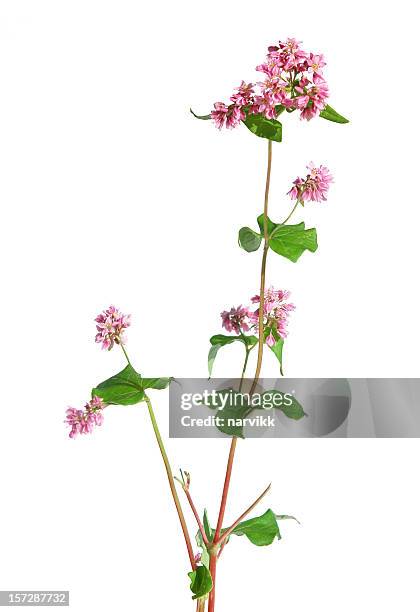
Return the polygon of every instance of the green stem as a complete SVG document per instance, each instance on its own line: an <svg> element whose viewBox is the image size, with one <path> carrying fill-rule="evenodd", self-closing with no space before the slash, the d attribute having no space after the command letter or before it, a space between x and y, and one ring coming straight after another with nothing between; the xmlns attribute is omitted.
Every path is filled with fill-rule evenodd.
<svg viewBox="0 0 420 612"><path fill-rule="evenodd" d="M120 344L121 348L129 365L131 366L132 365L129 358L126 350L123 344L121 342Z"/></svg>
<svg viewBox="0 0 420 612"><path fill-rule="evenodd" d="M151 402L148 396L144 393L144 400L147 404L150 418L155 435L164 464L172 496L178 515L185 541L190 562L193 572L196 568L196 563L190 537L181 505L176 489L173 474L165 448L154 413ZM123 344L120 344L121 347L128 363L131 367L131 363Z"/></svg>
<svg viewBox="0 0 420 612"><path fill-rule="evenodd" d="M268 140L268 154L267 171L263 218L264 238L264 244L260 277L260 296L259 307L258 330L258 352L256 369L252 386L250 391L250 395L253 394L258 383L262 365L264 341L264 323L263 325L264 313L265 286L266 266L269 245L268 224L268 207L269 193L271 174L272 152L272 141Z"/></svg>
<svg viewBox="0 0 420 612"><path fill-rule="evenodd" d="M298 202L297 200L292 210L288 216L280 225L283 225L287 223L287 222L291 217L295 211L299 204L299 200Z"/></svg>
<svg viewBox="0 0 420 612"><path fill-rule="evenodd" d="M192 569L196 570L196 564L189 534L179 498L177 493L172 471L162 438L159 429L155 416L151 402L148 396L145 394L144 398L148 408L150 418L155 435L160 451L165 467L170 488L172 496L177 512L183 533Z"/></svg>
<svg viewBox="0 0 420 612"><path fill-rule="evenodd" d="M239 388L239 392L241 392L245 375L249 357L250 351L250 350L245 344L245 349L246 353L243 367L241 375L240 383Z"/></svg>

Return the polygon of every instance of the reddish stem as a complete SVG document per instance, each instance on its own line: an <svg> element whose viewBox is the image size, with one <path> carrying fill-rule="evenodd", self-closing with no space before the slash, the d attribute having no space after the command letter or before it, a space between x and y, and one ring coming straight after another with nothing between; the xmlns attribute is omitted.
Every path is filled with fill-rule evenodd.
<svg viewBox="0 0 420 612"><path fill-rule="evenodd" d="M216 574L217 558L216 554L211 554L210 559L209 569L211 574L213 586L209 594L208 605L208 612L214 612L215 608L215 604L216 582Z"/></svg>
<svg viewBox="0 0 420 612"><path fill-rule="evenodd" d="M215 544L224 544L227 540L227 539L238 524L250 513L268 492L271 487L270 483L267 488L263 492L236 520L221 536Z"/></svg>
<svg viewBox="0 0 420 612"><path fill-rule="evenodd" d="M271 175L272 155L272 141L268 139L268 149L267 168L265 190L263 220L264 247L261 267L259 312L258 329L259 333L258 342L258 351L256 371L250 392L250 396L254 393L260 374L262 363L264 340L263 311L264 311L265 281L266 264L269 244L268 227L268 204ZM225 479L214 541L219 539L225 512L236 446L237 438L233 437L231 443ZM217 557L217 553L210 555L210 567L209 567L213 582L213 588L209 595L208 612L214 612L215 606L216 571Z"/></svg>
<svg viewBox="0 0 420 612"><path fill-rule="evenodd" d="M190 505L192 511L195 517L197 523L205 545L208 546L209 542L199 515L191 496L189 491L187 488L183 488L186 495L188 501Z"/></svg>

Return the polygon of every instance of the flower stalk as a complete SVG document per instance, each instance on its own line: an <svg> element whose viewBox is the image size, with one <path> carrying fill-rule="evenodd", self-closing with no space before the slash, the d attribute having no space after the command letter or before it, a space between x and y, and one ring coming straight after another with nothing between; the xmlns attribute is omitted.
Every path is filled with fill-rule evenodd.
<svg viewBox="0 0 420 612"><path fill-rule="evenodd" d="M268 208L271 177L272 157L272 141L268 139L268 147L266 179L264 199L263 225L264 237L264 246L261 266L260 285L260 292L258 322L258 351L256 369L250 393L251 397L258 383L262 365L264 342L264 304L265 288L266 266L269 243L268 228ZM233 437L231 442L219 512L217 525L214 538L214 542L218 542L220 538L227 502L231 478L237 443L237 438ZM210 556L210 571L213 583L213 588L209 595L208 612L214 612L215 608L216 585L217 553ZM242 373L244 376L247 359ZM264 494L268 491L269 487Z"/></svg>
<svg viewBox="0 0 420 612"><path fill-rule="evenodd" d="M196 569L196 563L190 537L181 505L177 492L171 467L159 429L149 396L145 395L145 401L147 405L150 418L155 435L164 464L171 493L176 509L184 537L191 566L193 571Z"/></svg>

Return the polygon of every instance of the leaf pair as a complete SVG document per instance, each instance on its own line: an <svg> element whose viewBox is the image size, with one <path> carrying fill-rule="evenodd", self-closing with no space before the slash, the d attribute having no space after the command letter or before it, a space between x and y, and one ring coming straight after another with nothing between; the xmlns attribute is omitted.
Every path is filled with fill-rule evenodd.
<svg viewBox="0 0 420 612"><path fill-rule="evenodd" d="M305 250L312 252L316 251L318 247L317 238L317 233L315 228L305 229L305 222L293 225L277 224L273 222L267 217L268 243L270 248L275 252L293 262L298 260ZM248 252L257 251L264 237L264 216L262 213L257 219L258 224L260 229L259 233L248 227L244 227L239 230L238 241L241 248Z"/></svg>
<svg viewBox="0 0 420 612"><path fill-rule="evenodd" d="M258 343L258 338L254 335L227 336L227 335L218 334L210 337L210 343L211 345L208 356L208 366L209 378L211 377L213 369L214 362L220 348L236 341L242 342L245 346L247 351L252 350ZM269 347L278 360L280 367L280 372L283 376L282 363L282 357L284 341L278 334L275 329L266 328L264 332L264 341L271 331L275 339L275 344Z"/></svg>
<svg viewBox="0 0 420 612"><path fill-rule="evenodd" d="M248 350L252 349L258 342L258 339L254 336L247 336L243 335L237 336L229 336L221 334L211 336L210 340L211 346L208 356L208 367L209 377L211 377L214 362L218 352L220 348L236 341L242 342Z"/></svg>
<svg viewBox="0 0 420 612"><path fill-rule="evenodd" d="M157 389L159 390L167 388L172 378L165 377L157 378L144 378L133 369L132 365L127 365L123 370L114 376L104 381L92 390L92 395L100 396L105 404L132 405L144 401L146 389Z"/></svg>

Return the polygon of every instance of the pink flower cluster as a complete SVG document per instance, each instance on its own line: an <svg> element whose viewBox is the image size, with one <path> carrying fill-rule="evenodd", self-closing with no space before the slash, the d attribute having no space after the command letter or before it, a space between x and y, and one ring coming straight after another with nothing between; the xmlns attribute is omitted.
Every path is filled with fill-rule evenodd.
<svg viewBox="0 0 420 612"><path fill-rule="evenodd" d="M328 86L322 74L325 63L324 56L305 51L300 47L301 43L290 37L285 41L269 47L265 63L258 65L256 70L265 75L265 80L255 84L242 82L230 99L231 103L227 105L222 102L215 102L211 116L217 128L233 128L246 118L246 114L262 114L269 119L277 118L281 106L290 111L299 110L301 119L309 120L318 115L325 108L327 99L329 95Z"/></svg>
<svg viewBox="0 0 420 612"><path fill-rule="evenodd" d="M222 322L222 326L229 332L233 331L237 334L244 332L250 331L249 319L250 321L251 312L246 308L241 305L236 308L232 307L229 311L223 311L221 314Z"/></svg>
<svg viewBox="0 0 420 612"><path fill-rule="evenodd" d="M329 188L333 180L333 178L328 169L324 166L315 167L312 161L307 167L309 172L305 178L298 177L293 183L293 186L288 193L292 200L297 200L302 204L306 201L314 201L319 202L326 201Z"/></svg>
<svg viewBox="0 0 420 612"><path fill-rule="evenodd" d="M103 416L102 412L105 407L105 405L100 397L95 396L85 405L84 410L77 409L70 407L66 410L66 418L65 422L70 428L69 438L74 438L79 434L84 434L91 433L94 427L102 425L103 421Z"/></svg>
<svg viewBox="0 0 420 612"><path fill-rule="evenodd" d="M287 335L287 328L289 313L295 309L295 305L287 301L290 295L290 291L278 290L271 287L265 291L264 299L263 318L264 329L266 336L266 344L271 348L276 342L275 334L284 339ZM233 308L229 311L225 311L221 313L222 321L222 326L229 332L234 332L238 334L249 331L258 331L259 307L254 311L240 305L238 308ZM260 296L256 295L251 299L251 303L255 304L260 302Z"/></svg>
<svg viewBox="0 0 420 612"><path fill-rule="evenodd" d="M123 315L116 307L111 305L108 309L106 309L95 318L97 333L95 339L96 342L102 344L102 349L111 350L115 344L125 344L124 330L129 327L131 323L130 319L130 315Z"/></svg>

